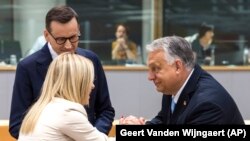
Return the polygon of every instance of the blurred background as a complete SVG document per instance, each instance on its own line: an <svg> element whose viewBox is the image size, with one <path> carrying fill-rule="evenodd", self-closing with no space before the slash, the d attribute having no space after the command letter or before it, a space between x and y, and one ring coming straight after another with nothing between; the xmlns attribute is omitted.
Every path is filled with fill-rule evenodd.
<svg viewBox="0 0 250 141"><path fill-rule="evenodd" d="M82 48L90 49L98 54L104 65L110 65L111 57L111 43L115 37L115 25L118 23L125 23L130 29L129 38L137 43L139 51L138 54L140 57L138 62L145 64L146 53L144 48L146 44L150 43L153 39L169 35L176 35L184 37L192 35L196 33L201 23L205 22L214 25L214 37L212 45L215 49L215 65L249 65L249 41L250 17L250 0L210 0L206 1L202 0L73 0L0 0L0 60L9 63L11 54L15 54L18 61L26 56L38 37L43 34L45 23L44 19L47 12L50 8L56 5L65 4L74 8L78 13L80 17L81 31L82 35L79 45Z"/></svg>

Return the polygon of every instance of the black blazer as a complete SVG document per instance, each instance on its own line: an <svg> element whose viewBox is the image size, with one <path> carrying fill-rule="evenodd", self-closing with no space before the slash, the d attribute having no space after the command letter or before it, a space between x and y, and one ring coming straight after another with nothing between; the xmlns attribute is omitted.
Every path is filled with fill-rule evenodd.
<svg viewBox="0 0 250 141"><path fill-rule="evenodd" d="M17 67L13 91L11 109L10 118L10 122L9 131L13 137L18 138L20 126L25 114L30 106L35 102L40 94L40 91L46 75L48 67L52 61L52 58L48 48L47 43L43 48L35 53L25 58L20 62L19 62ZM90 95L90 99L89 106L85 108L88 114L89 121L102 132L108 134L108 133L112 126L112 122L114 118L115 114L114 109L111 104L106 78L104 71L100 62L97 56L92 52L88 50L77 48L76 53L84 56L88 58L93 62L95 70L95 79L94 83L95 87Z"/></svg>
<svg viewBox="0 0 250 141"><path fill-rule="evenodd" d="M212 76L202 69L196 64L194 71L183 90L180 95L179 99L175 107L173 114L172 115L170 111L171 97L170 95L163 95L162 102L162 106L161 110L156 117L145 123L148 124L190 124L194 125L203 124L244 124L244 121L240 112L236 104L230 95Z"/></svg>

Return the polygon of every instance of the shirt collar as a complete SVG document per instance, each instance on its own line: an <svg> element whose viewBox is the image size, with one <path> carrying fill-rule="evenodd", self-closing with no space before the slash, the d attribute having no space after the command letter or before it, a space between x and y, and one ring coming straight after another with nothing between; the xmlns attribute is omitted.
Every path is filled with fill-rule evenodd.
<svg viewBox="0 0 250 141"><path fill-rule="evenodd" d="M48 46L50 53L52 57L52 59L56 58L58 55L54 50L49 42L48 41Z"/></svg>
<svg viewBox="0 0 250 141"><path fill-rule="evenodd" d="M191 72L188 77L185 81L181 88L180 88L175 96L172 96L173 99L176 104L179 98L181 93L186 85L192 74L194 70L194 67L191 71Z"/></svg>

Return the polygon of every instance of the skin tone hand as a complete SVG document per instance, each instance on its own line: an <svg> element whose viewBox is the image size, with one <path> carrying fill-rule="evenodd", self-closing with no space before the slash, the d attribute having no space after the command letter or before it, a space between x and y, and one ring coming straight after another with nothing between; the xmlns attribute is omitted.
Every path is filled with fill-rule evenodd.
<svg viewBox="0 0 250 141"><path fill-rule="evenodd" d="M113 52L113 53L117 54L118 51L126 49L127 47L124 37L123 39L122 37L117 39L117 44L114 49Z"/></svg>
<svg viewBox="0 0 250 141"><path fill-rule="evenodd" d="M131 52L133 51L129 49L127 42L127 38L124 34L124 36L117 38L116 41L117 43L112 52L112 59L120 59L120 53L125 51L126 58L122 58L124 59L127 59L136 60L136 55L133 54L135 53ZM124 54L123 52L122 54Z"/></svg>
<svg viewBox="0 0 250 141"><path fill-rule="evenodd" d="M131 115L127 117L123 117L119 119L119 124L124 125L144 125L146 120L142 117L138 118L134 116Z"/></svg>
<svg viewBox="0 0 250 141"><path fill-rule="evenodd" d="M112 59L119 58L119 52L121 51L125 51L126 54L128 59L134 59L135 61L136 57L133 53L128 47L127 42L126 44L126 39L123 37L117 39L117 44L113 50L112 53Z"/></svg>
<svg viewBox="0 0 250 141"><path fill-rule="evenodd" d="M119 50L126 49L127 49L127 47L126 40L123 38L118 38L117 41Z"/></svg>
<svg viewBox="0 0 250 141"><path fill-rule="evenodd" d="M117 41L119 44L124 45L125 45L125 39L123 38L118 38Z"/></svg>

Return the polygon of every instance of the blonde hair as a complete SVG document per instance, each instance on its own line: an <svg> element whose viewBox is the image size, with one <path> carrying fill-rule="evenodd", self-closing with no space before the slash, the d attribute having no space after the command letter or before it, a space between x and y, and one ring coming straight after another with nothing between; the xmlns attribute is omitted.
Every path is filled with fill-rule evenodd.
<svg viewBox="0 0 250 141"><path fill-rule="evenodd" d="M42 88L41 94L38 100L31 108L25 117L22 124L20 131L21 133L26 134L33 132L35 128L37 122L41 113L48 103L53 100L53 98L57 97L61 98L84 105L88 105L89 101L89 97L91 90L93 86L94 76L94 70L92 62L88 59L82 56L76 54L70 53L63 53L54 59L50 65Z"/></svg>

